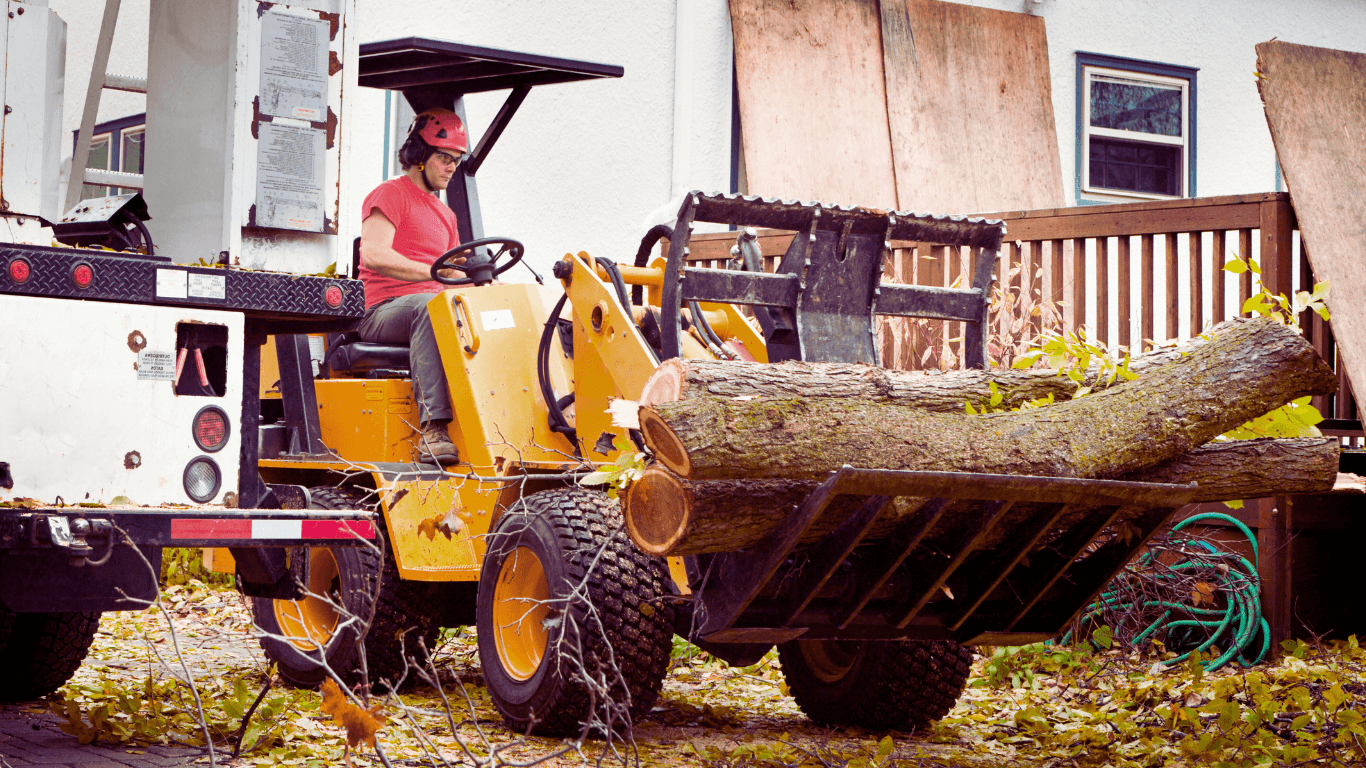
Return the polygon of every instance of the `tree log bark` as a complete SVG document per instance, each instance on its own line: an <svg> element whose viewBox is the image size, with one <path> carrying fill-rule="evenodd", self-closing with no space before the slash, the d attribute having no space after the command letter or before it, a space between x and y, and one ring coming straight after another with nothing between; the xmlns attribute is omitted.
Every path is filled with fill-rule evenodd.
<svg viewBox="0 0 1366 768"><path fill-rule="evenodd" d="M655 555L690 555L739 550L755 545L819 485L819 481L770 479L748 480L687 480L655 464L627 489L623 499L623 513L629 534L641 550ZM1289 494L1326 492L1333 487L1338 468L1338 440L1330 437L1267 439L1210 443L1162 464L1117 478L1129 481L1200 485L1195 502L1239 500ZM811 529L801 543L810 544L831 531L860 505L858 497L842 497ZM872 528L868 537L875 539L920 507L923 499L902 498ZM1031 510L1022 506L1011 516L1029 514Z"/></svg>
<svg viewBox="0 0 1366 768"><path fill-rule="evenodd" d="M818 479L846 464L870 468L978 472L1067 477L1114 478L1150 467L1192 450L1228 430L1301 396L1336 392L1337 376L1294 328L1261 318L1231 322L1217 330L1208 342L1126 384L1043 408L983 415L926 412L921 408L857 398L725 397L704 394L640 408L640 428L658 461L687 479Z"/></svg>
<svg viewBox="0 0 1366 768"><path fill-rule="evenodd" d="M994 407L1007 411L1052 395L1059 400L1070 399L1082 384L1054 369L1001 370L905 371L860 364L790 361L768 364L755 362L703 360L673 358L661 364L645 384L638 405L649 406L704 396L727 398L742 397L861 399L869 402L908 405L928 411L947 413L963 413L968 402L977 410L986 410L992 397L991 383L1003 399ZM1136 375L1176 360L1199 343L1180 349L1164 349L1133 358L1128 369ZM1093 369L1082 382L1096 390L1112 384Z"/></svg>

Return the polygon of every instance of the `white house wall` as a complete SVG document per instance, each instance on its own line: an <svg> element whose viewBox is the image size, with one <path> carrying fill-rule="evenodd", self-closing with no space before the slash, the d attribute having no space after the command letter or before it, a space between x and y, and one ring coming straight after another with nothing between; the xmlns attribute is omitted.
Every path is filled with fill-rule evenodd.
<svg viewBox="0 0 1366 768"><path fill-rule="evenodd" d="M567 251L582 251L623 260L633 255L643 219L671 197L674 171L674 81L675 3L599 0L565 3L548 0L461 0L435 5L404 0L358 0L360 41L419 36L622 65L624 78L535 88L478 174L485 233L522 238L539 270ZM1075 52L1083 51L1198 68L1196 159L1198 196L1271 191L1276 185L1274 155L1253 79L1255 43L1271 38L1354 51L1366 50L1366 4L1357 0L1201 0L965 0L973 5L1041 15L1046 19L1055 111L1065 188L1074 197L1076 164ZM676 110L688 119L687 185L708 189L729 189L731 156L731 42L727 0L679 0L692 3L694 49L691 109ZM363 89L348 117L355 132L352 152L342 163L353 182L341 224L345 238L358 232L359 202L384 175L384 95ZM51 0L51 7L68 22L66 137L77 125L104 0ZM141 75L145 70L147 1L124 0L110 70ZM103 121L144 111L144 98L137 95L106 91L99 119ZM494 114L504 93L472 95L467 106L476 138Z"/></svg>
<svg viewBox="0 0 1366 768"><path fill-rule="evenodd" d="M1355 0L1296 0L1292 2L1233 0L993 0L959 0L970 5L1044 16L1049 44L1053 98L1065 186L1071 200L1076 196L1076 56L1077 51L1197 68L1196 194L1200 197L1275 191L1275 155L1255 83L1255 44L1275 37L1288 42L1360 52L1366 50L1366 2Z"/></svg>

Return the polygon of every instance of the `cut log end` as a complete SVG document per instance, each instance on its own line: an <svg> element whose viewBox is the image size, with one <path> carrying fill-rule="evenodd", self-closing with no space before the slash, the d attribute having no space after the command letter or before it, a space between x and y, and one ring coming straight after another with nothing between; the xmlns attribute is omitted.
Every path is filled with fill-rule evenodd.
<svg viewBox="0 0 1366 768"><path fill-rule="evenodd" d="M628 534L639 549L650 555L666 555L676 547L687 531L692 503L691 495L683 483L671 473L655 468L647 468L642 476L630 485L623 500L623 514Z"/></svg>
<svg viewBox="0 0 1366 768"><path fill-rule="evenodd" d="M676 401L682 398L687 365L678 357L663 362L651 375L644 386L637 402L642 406L647 406Z"/></svg>
<svg viewBox="0 0 1366 768"><path fill-rule="evenodd" d="M685 444L671 427L653 408L642 406L639 411L640 428L647 443L658 461L682 477L691 477L692 462Z"/></svg>

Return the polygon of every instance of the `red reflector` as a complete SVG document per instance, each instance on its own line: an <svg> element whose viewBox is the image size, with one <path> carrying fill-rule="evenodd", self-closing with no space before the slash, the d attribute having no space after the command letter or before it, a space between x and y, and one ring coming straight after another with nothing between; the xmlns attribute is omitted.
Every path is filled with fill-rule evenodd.
<svg viewBox="0 0 1366 768"><path fill-rule="evenodd" d="M9 275L12 280L17 283L22 283L27 281L31 274L30 265L23 259L15 258L9 264Z"/></svg>
<svg viewBox="0 0 1366 768"><path fill-rule="evenodd" d="M251 539L251 520L247 519L173 519L171 525L171 539Z"/></svg>
<svg viewBox="0 0 1366 768"><path fill-rule="evenodd" d="M302 538L309 539L339 539L354 538L373 539L376 534L374 525L368 521L333 521L319 520L309 521L302 521L301 532Z"/></svg>
<svg viewBox="0 0 1366 768"><path fill-rule="evenodd" d="M220 450L227 442L229 435L229 428L226 414L217 408L211 406L203 409L195 417L193 423L193 436L196 443L203 451L214 452Z"/></svg>
<svg viewBox="0 0 1366 768"><path fill-rule="evenodd" d="M331 308L336 308L341 306L343 299L343 292L337 285L330 285L325 292L325 301Z"/></svg>
<svg viewBox="0 0 1366 768"><path fill-rule="evenodd" d="M90 286L93 281L93 269L87 264L77 264L72 272L72 278L77 287L84 289Z"/></svg>

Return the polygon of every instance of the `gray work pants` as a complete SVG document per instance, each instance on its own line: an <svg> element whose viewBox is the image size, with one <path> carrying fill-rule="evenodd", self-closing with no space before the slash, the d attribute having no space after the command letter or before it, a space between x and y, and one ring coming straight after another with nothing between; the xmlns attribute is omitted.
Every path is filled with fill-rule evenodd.
<svg viewBox="0 0 1366 768"><path fill-rule="evenodd" d="M362 340L367 342L396 345L407 344L410 349L410 367L423 424L436 420L451 420L453 416L447 381L441 361L427 306L435 294L423 293L403 296L387 300L367 310L357 330Z"/></svg>

